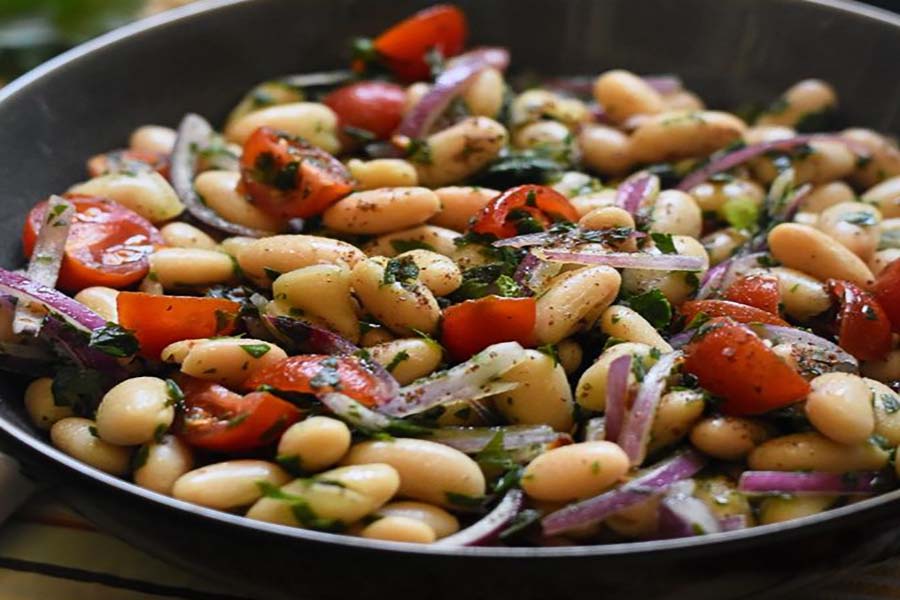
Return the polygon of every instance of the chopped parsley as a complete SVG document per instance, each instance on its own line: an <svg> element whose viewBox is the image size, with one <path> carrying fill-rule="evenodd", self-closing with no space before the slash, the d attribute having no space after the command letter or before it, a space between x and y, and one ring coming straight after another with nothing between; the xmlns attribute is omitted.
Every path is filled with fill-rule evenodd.
<svg viewBox="0 0 900 600"><path fill-rule="evenodd" d="M410 357L409 353L404 350L399 351L384 368L391 373L403 362L409 359Z"/></svg>
<svg viewBox="0 0 900 600"><path fill-rule="evenodd" d="M653 289L645 293L633 296L627 299L627 304L634 310L647 320L655 329L662 329L669 325L673 314L671 304L664 294L659 289Z"/></svg>
<svg viewBox="0 0 900 600"><path fill-rule="evenodd" d="M674 243L672 234L653 232L649 235L653 241L656 248L660 250L664 254L677 254L677 250Z"/></svg>
<svg viewBox="0 0 900 600"><path fill-rule="evenodd" d="M757 229L760 215L760 210L756 203L751 199L747 197L735 197L727 200L721 208L724 219L735 229L752 231Z"/></svg>
<svg viewBox="0 0 900 600"><path fill-rule="evenodd" d="M267 344L242 344L238 346L245 352L254 358L260 358L270 351L271 347Z"/></svg>
<svg viewBox="0 0 900 600"><path fill-rule="evenodd" d="M99 371L71 366L63 366L58 369L51 386L55 406L70 406L76 414L84 416L92 415L106 390L107 378Z"/></svg>
<svg viewBox="0 0 900 600"><path fill-rule="evenodd" d="M307 528L325 531L339 532L344 530L346 526L343 522L337 519L320 518L311 507L308 501L303 497L285 492L276 486L266 481L258 481L257 485L264 497L284 502L288 504L294 517L300 525ZM312 485L316 483L324 485L335 485L330 482L321 482L314 479L303 480L306 485Z"/></svg>
<svg viewBox="0 0 900 600"><path fill-rule="evenodd" d="M410 256L396 258L390 259L385 267L382 283L386 285L397 283L406 288L414 284L419 273L419 268Z"/></svg>
<svg viewBox="0 0 900 600"><path fill-rule="evenodd" d="M876 225L877 221L875 215L871 212L862 210L845 214L841 217L841 221L856 225L863 227L868 227Z"/></svg>
<svg viewBox="0 0 900 600"><path fill-rule="evenodd" d="M893 414L900 410L900 401L898 401L896 395L884 393L879 396L883 409L886 414Z"/></svg>
<svg viewBox="0 0 900 600"><path fill-rule="evenodd" d="M115 357L125 357L135 355L139 349L139 344L134 334L115 323L109 322L105 325L92 331L90 335L89 346L106 354Z"/></svg>
<svg viewBox="0 0 900 600"><path fill-rule="evenodd" d="M167 399L166 405L170 406L183 407L185 398L183 392L177 383L171 379L166 379Z"/></svg>

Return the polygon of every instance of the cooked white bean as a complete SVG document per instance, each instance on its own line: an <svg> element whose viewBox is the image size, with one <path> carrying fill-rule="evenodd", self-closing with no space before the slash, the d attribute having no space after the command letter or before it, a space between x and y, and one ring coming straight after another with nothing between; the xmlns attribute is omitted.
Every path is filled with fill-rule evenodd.
<svg viewBox="0 0 900 600"><path fill-rule="evenodd" d="M242 145L254 131L263 126L273 128L304 139L310 143L334 155L341 149L337 136L337 116L330 108L322 104L309 102L298 102L273 106L252 112L228 124L224 133L228 140Z"/></svg>
<svg viewBox="0 0 900 600"><path fill-rule="evenodd" d="M900 395L883 383L870 378L863 378L870 391L875 422L874 433L881 436L892 446L900 445Z"/></svg>
<svg viewBox="0 0 900 600"><path fill-rule="evenodd" d="M748 144L754 144L764 142L776 141L791 138L797 135L797 132L791 127L772 125L755 125L747 129L744 135L744 141Z"/></svg>
<svg viewBox="0 0 900 600"><path fill-rule="evenodd" d="M481 71L463 92L462 98L472 115L496 118L502 107L504 99L505 85L502 73L494 68L486 68Z"/></svg>
<svg viewBox="0 0 900 600"><path fill-rule="evenodd" d="M131 150L162 154L170 154L174 147L176 136L176 132L172 128L155 125L144 125L134 130L130 136L129 141L129 146Z"/></svg>
<svg viewBox="0 0 900 600"><path fill-rule="evenodd" d="M377 515L385 517L404 517L422 522L429 526L438 539L451 535L460 529L459 521L455 516L440 507L424 503L412 501L399 501L390 503L379 509Z"/></svg>
<svg viewBox="0 0 900 600"><path fill-rule="evenodd" d="M735 484L727 476L718 475L710 477L699 477L695 479L696 483L694 496L704 502L713 514L720 520L735 516L743 516L746 520L748 526L753 526L755 521L753 511L747 496L737 491Z"/></svg>
<svg viewBox="0 0 900 600"><path fill-rule="evenodd" d="M612 346L603 352L598 358L582 375L576 387L575 398L579 405L590 410L603 411L606 406L606 397L607 379L609 367L613 360L622 356L631 355L633 361L640 358L643 368L649 368L656 361L651 356L651 346L641 343L627 342ZM636 380L633 372L629 374L629 385L633 384Z"/></svg>
<svg viewBox="0 0 900 600"><path fill-rule="evenodd" d="M553 184L549 187L569 198L573 198L581 194L597 191L602 188L601 182L597 179L586 173L579 171L565 171L554 179Z"/></svg>
<svg viewBox="0 0 900 600"><path fill-rule="evenodd" d="M756 124L761 125L770 125L795 126L806 117L832 109L837 105L837 97L832 87L823 81L816 79L807 79L794 84L784 93L776 104L775 109L771 108L757 119Z"/></svg>
<svg viewBox="0 0 900 600"><path fill-rule="evenodd" d="M798 207L800 212L820 213L826 209L837 204L854 201L855 195L851 187L841 181L835 181L815 186L806 196L802 198Z"/></svg>
<svg viewBox="0 0 900 600"><path fill-rule="evenodd" d="M228 510L252 504L263 495L258 483L264 482L274 486L280 486L290 481L290 476L278 465L261 460L241 459L211 464L188 472L178 478L173 485L172 494L175 498L204 506L221 510Z"/></svg>
<svg viewBox="0 0 900 600"><path fill-rule="evenodd" d="M696 186L690 190L690 194L694 199L703 213L713 212L723 219L727 219L728 213L726 206L749 202L756 206L761 206L765 197L765 193L762 187L752 180L741 178L737 178L724 182L705 182Z"/></svg>
<svg viewBox="0 0 900 600"><path fill-rule="evenodd" d="M630 145L632 156L637 162L651 163L670 161L705 156L740 139L746 128L745 124L736 116L726 113L713 111L685 112L678 111L657 114L648 118L631 134Z"/></svg>
<svg viewBox="0 0 900 600"><path fill-rule="evenodd" d="M549 282L546 291L537 299L536 310L535 335L540 344L556 343L577 331L591 326L618 295L621 278L616 270L606 266L581 268L563 273L555 277Z"/></svg>
<svg viewBox="0 0 900 600"><path fill-rule="evenodd" d="M412 543L433 543L436 539L436 534L429 525L419 520L401 516L388 516L379 519L368 525L359 533L361 537L388 541Z"/></svg>
<svg viewBox="0 0 900 600"><path fill-rule="evenodd" d="M705 105L701 99L695 94L687 90L683 90L663 95L663 99L665 106L665 110L669 111L676 110L684 110L699 111L705 109Z"/></svg>
<svg viewBox="0 0 900 600"><path fill-rule="evenodd" d="M792 162L796 173L795 179L796 183L805 183L822 184L846 177L852 173L857 161L857 156L843 142L832 140L814 140L809 143L810 152L794 158ZM754 162L754 173L764 181L771 181L778 174L770 158Z"/></svg>
<svg viewBox="0 0 900 600"><path fill-rule="evenodd" d="M817 226L822 231L865 261L869 261L877 249L880 237L879 224L881 220L880 212L873 206L857 202L848 202L838 204L826 209L819 215Z"/></svg>
<svg viewBox="0 0 900 600"><path fill-rule="evenodd" d="M594 441L562 446L548 451L540 455L527 465L522 476L522 489L532 498L549 501L570 501L597 495L617 483L629 470L629 459L621 448L612 442L602 441Z"/></svg>
<svg viewBox="0 0 900 600"><path fill-rule="evenodd" d="M454 241L460 237L459 233L450 229L429 225L423 225L416 227L380 236L363 248L367 256L378 256L393 257L412 248L421 248L433 251L443 255L452 257L458 249Z"/></svg>
<svg viewBox="0 0 900 600"><path fill-rule="evenodd" d="M127 379L111 388L103 397L96 412L96 426L100 438L109 443L123 446L143 444L152 440L170 427L175 417L174 402L170 395L167 382L159 378L146 376Z"/></svg>
<svg viewBox="0 0 900 600"><path fill-rule="evenodd" d="M387 330L384 326L367 324L364 332L361 334L359 344L365 348L370 348L380 344L387 343L396 339L391 332Z"/></svg>
<svg viewBox="0 0 900 600"><path fill-rule="evenodd" d="M519 383L517 387L492 397L495 406L511 423L530 424L545 424L565 433L573 427L573 406L572 393L563 367L547 354L534 350L526 350L526 359L505 372L501 377L502 381Z"/></svg>
<svg viewBox="0 0 900 600"><path fill-rule="evenodd" d="M731 227L727 227L713 232L700 239L702 245L708 254L710 265L716 265L730 258L738 248L746 242L749 238L747 232L741 231Z"/></svg>
<svg viewBox="0 0 900 600"><path fill-rule="evenodd" d="M238 190L238 185L241 177L240 173L220 170L209 170L201 173L195 178L194 185L197 193L210 208L226 220L235 223L248 227L274 233L284 229L283 220L268 214L249 201L247 197Z"/></svg>
<svg viewBox="0 0 900 600"><path fill-rule="evenodd" d="M172 222L161 228L160 232L167 245L180 248L195 248L213 250L217 248L217 244L215 240L203 231L198 228L186 223L180 222Z"/></svg>
<svg viewBox="0 0 900 600"><path fill-rule="evenodd" d="M572 135L568 128L560 122L547 120L531 123L526 125L516 132L513 138L513 144L517 147L527 149L539 148L551 154L565 156L569 155L573 149L573 140Z"/></svg>
<svg viewBox="0 0 900 600"><path fill-rule="evenodd" d="M382 323L398 335L412 335L416 330L429 334L436 332L441 313L440 309L432 292L423 284L417 280L387 282L385 273L388 260L381 258L372 258L358 263L351 272L351 284L363 307Z"/></svg>
<svg viewBox="0 0 900 600"><path fill-rule="evenodd" d="M247 517L265 521L303 527L320 527L334 521L346 525L353 523L377 510L397 492L400 480L397 470L386 464L363 464L339 468L324 472L313 478L295 480L280 488L283 494L294 497L306 507L310 521L298 521L299 512L292 509L292 501L272 498L262 498L247 512Z"/></svg>
<svg viewBox="0 0 900 600"><path fill-rule="evenodd" d="M900 380L900 350L893 350L879 360L873 361L862 361L860 370L862 374L867 377L883 382L888 383L896 380Z"/></svg>
<svg viewBox="0 0 900 600"><path fill-rule="evenodd" d="M441 210L429 220L431 224L461 232L466 230L471 219L480 213L487 203L500 193L496 190L470 186L450 186L434 190L440 200Z"/></svg>
<svg viewBox="0 0 900 600"><path fill-rule="evenodd" d="M235 258L236 260L239 251L256 241L256 238L241 236L234 236L223 239L220 243L218 247L219 250Z"/></svg>
<svg viewBox="0 0 900 600"><path fill-rule="evenodd" d="M368 190L393 187L409 187L418 185L418 176L413 165L406 160L398 159L377 159L366 161L351 159L347 164L348 170L357 183L356 188L360 190Z"/></svg>
<svg viewBox="0 0 900 600"><path fill-rule="evenodd" d="M795 269L821 280L830 278L843 279L864 286L868 285L874 278L868 266L857 256L843 246L835 243L828 235L812 227L793 223L781 223L769 232L768 241L772 255L787 267Z"/></svg>
<svg viewBox="0 0 900 600"><path fill-rule="evenodd" d="M456 290L462 284L462 274L459 268L453 260L445 256L429 250L421 249L415 249L400 254L397 258L407 258L413 261L418 269L418 278L425 285L437 296L444 296Z"/></svg>
<svg viewBox="0 0 900 600"><path fill-rule="evenodd" d="M879 470L887 464L890 454L871 441L867 441L854 445L846 445L838 443L816 432L804 432L791 434L769 440L756 447L748 457L748 465L755 470L772 470L785 471L808 470L839 473L864 470Z"/></svg>
<svg viewBox="0 0 900 600"><path fill-rule="evenodd" d="M759 506L759 524L764 525L783 522L823 512L832 506L837 500L838 496L818 495L800 495L796 496L774 496L765 498Z"/></svg>
<svg viewBox="0 0 900 600"><path fill-rule="evenodd" d="M235 278L235 266L230 256L216 250L208 250L197 248L163 248L152 253L149 257L151 278L168 290L187 287L204 287L227 282Z"/></svg>
<svg viewBox="0 0 900 600"><path fill-rule="evenodd" d="M579 219L578 223L582 228L592 230L600 230L614 228L628 228L633 229L635 225L633 216L627 211L621 208L613 206L607 206L594 209ZM630 241L627 241L620 245L624 249L633 250L637 248L626 248Z"/></svg>
<svg viewBox="0 0 900 600"><path fill-rule="evenodd" d="M506 130L501 124L486 117L469 117L450 127L429 136L423 151L416 157L410 159L416 166L420 182L432 188L456 183L472 175L495 159L506 144L508 136Z"/></svg>
<svg viewBox="0 0 900 600"><path fill-rule="evenodd" d="M68 417L55 422L50 430L50 437L54 446L63 452L95 468L114 475L124 475L129 471L131 452L128 448L111 444L101 439L95 434L96 430L94 422L87 419L75 417Z"/></svg>
<svg viewBox="0 0 900 600"><path fill-rule="evenodd" d="M662 352L671 352L672 348L646 319L629 307L618 305L612 305L602 314L599 322L601 331L611 337L628 342L639 342L655 348Z"/></svg>
<svg viewBox="0 0 900 600"><path fill-rule="evenodd" d="M676 190L665 190L658 195L651 212L651 231L695 237L699 237L702 229L702 214L700 208L692 197L686 193Z"/></svg>
<svg viewBox="0 0 900 600"><path fill-rule="evenodd" d="M578 214L582 218L596 209L615 206L616 190L607 188L595 192L591 192L573 197L570 201Z"/></svg>
<svg viewBox="0 0 900 600"><path fill-rule="evenodd" d="M672 445L684 438L690 431L693 425L701 418L705 405L703 394L696 390L676 390L665 393L661 399L653 422L648 450L650 452Z"/></svg>
<svg viewBox="0 0 900 600"><path fill-rule="evenodd" d="M597 124L591 124L582 128L578 134L577 141L584 163L592 169L604 175L619 175L627 172L634 164L630 149L630 139L626 134L615 128Z"/></svg>
<svg viewBox="0 0 900 600"><path fill-rule="evenodd" d="M893 218L900 217L900 176L894 176L868 189L862 196L862 201L876 206L885 218Z"/></svg>
<svg viewBox="0 0 900 600"><path fill-rule="evenodd" d="M579 369L583 356L583 351L581 345L577 342L571 339L564 339L556 345L556 349L558 360L567 375L570 375Z"/></svg>
<svg viewBox="0 0 900 600"><path fill-rule="evenodd" d="M618 534L628 538L636 539L647 538L659 531L659 508L662 496L652 496L648 499L618 511L603 521L605 525Z"/></svg>
<svg viewBox="0 0 900 600"><path fill-rule="evenodd" d="M571 98L566 98L544 89L532 89L519 94L513 101L510 108L510 121L513 127L517 128L532 122L549 119L561 122L573 128L589 119L589 112L584 103L579 100Z"/></svg>
<svg viewBox="0 0 900 600"><path fill-rule="evenodd" d="M74 297L75 300L83 304L98 314L109 322L118 322L117 299L119 291L112 288L100 286L93 286L82 289Z"/></svg>
<svg viewBox="0 0 900 600"><path fill-rule="evenodd" d="M453 495L473 497L483 496L485 492L485 479L476 462L454 448L426 440L400 438L389 441L367 441L353 446L342 463L349 465L356 465L374 463L385 463L395 468L401 478L398 492L401 496L443 506L453 506Z"/></svg>
<svg viewBox="0 0 900 600"><path fill-rule="evenodd" d="M273 298L290 306L293 312L314 318L354 343L359 339L359 322L351 295L351 282L350 271L346 266L338 264L319 264L300 268L280 275L272 284Z"/></svg>
<svg viewBox="0 0 900 600"><path fill-rule="evenodd" d="M412 227L425 222L440 210L440 202L436 194L427 188L417 187L396 187L394 188L381 188L353 193L332 205L323 213L323 223L328 227L339 232L354 234L383 234Z"/></svg>
<svg viewBox="0 0 900 600"><path fill-rule="evenodd" d="M43 377L35 380L29 384L25 391L24 400L25 407L31 421L37 428L44 430L50 430L55 423L65 418L72 417L74 413L70 406L56 404L52 390L53 378Z"/></svg>
<svg viewBox="0 0 900 600"><path fill-rule="evenodd" d="M900 248L888 248L874 253L868 264L873 273L873 275L877 277L889 264L899 259L900 259Z"/></svg>
<svg viewBox="0 0 900 600"><path fill-rule="evenodd" d="M865 129L847 129L841 135L853 141L855 145L864 147L868 152L868 156L863 160L858 161L856 169L851 178L852 182L862 188L866 189L893 177L900 175L900 151L896 142L874 131Z"/></svg>
<svg viewBox="0 0 900 600"><path fill-rule="evenodd" d="M679 304L696 291L697 285L708 267L708 256L702 244L693 237L676 235L672 237L677 254L697 257L704 261L704 265L700 271L692 272L675 272L655 271L639 269L623 269L622 274L622 288L632 294L638 294L647 292L654 289L660 290L672 304ZM654 247L653 252L659 252Z"/></svg>
<svg viewBox="0 0 900 600"><path fill-rule="evenodd" d="M800 321L805 321L831 308L831 299L823 284L814 278L800 271L784 267L775 267L769 271L778 278L780 302L784 307L786 314Z"/></svg>
<svg viewBox="0 0 900 600"><path fill-rule="evenodd" d="M102 197L112 200L132 210L153 223L159 223L176 217L183 212L184 206L167 180L155 172L138 172L136 173L114 173L98 176L70 188L67 193Z"/></svg>
<svg viewBox="0 0 900 600"><path fill-rule="evenodd" d="M635 115L654 114L664 111L665 105L662 96L644 80L631 72L620 70L612 70L601 74L594 83L593 95L598 104L603 107L605 112L613 122L620 123Z"/></svg>
<svg viewBox="0 0 900 600"><path fill-rule="evenodd" d="M419 378L430 374L441 364L443 352L441 347L432 341L421 338L405 338L390 341L369 347L368 351L373 360L385 366L400 384L405 385Z"/></svg>
<svg viewBox="0 0 900 600"><path fill-rule="evenodd" d="M293 462L302 470L308 472L317 472L336 464L349 450L351 442L351 432L344 422L332 418L321 416L312 416L291 426L282 434L278 446L279 463L283 464L287 461Z"/></svg>
<svg viewBox="0 0 900 600"><path fill-rule="evenodd" d="M197 378L216 382L227 387L239 388L251 376L256 372L283 360L287 355L284 350L272 343L260 340L245 338L232 338L226 337L199 341L191 347L182 360L181 371L186 374ZM167 354L164 348L163 357Z"/></svg>
<svg viewBox="0 0 900 600"><path fill-rule="evenodd" d="M191 470L194 464L192 449L177 437L172 435L167 435L157 442L151 442L137 450L136 467L133 475L135 483L145 488L164 494L171 495L175 482L183 475Z"/></svg>
<svg viewBox="0 0 900 600"><path fill-rule="evenodd" d="M707 417L696 424L692 429L690 435L690 441L698 449L708 455L721 460L730 461L742 460L758 445L766 440L769 436L766 427L758 421L750 418L726 416Z"/></svg>
<svg viewBox="0 0 900 600"><path fill-rule="evenodd" d="M336 239L307 235L279 235L260 239L239 250L237 259L244 274L258 283L268 283L278 276L270 278L270 273L282 274L300 268L318 264L342 264L352 267L366 256L353 245Z"/></svg>

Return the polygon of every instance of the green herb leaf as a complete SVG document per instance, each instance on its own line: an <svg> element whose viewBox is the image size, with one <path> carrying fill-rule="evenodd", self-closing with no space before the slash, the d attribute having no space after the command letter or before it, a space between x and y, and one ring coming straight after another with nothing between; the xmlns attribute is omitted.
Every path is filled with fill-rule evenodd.
<svg viewBox="0 0 900 600"><path fill-rule="evenodd" d="M673 313L671 304L664 294L659 289L654 289L647 292L628 298L627 302L629 306L643 317L656 329L662 329L669 325Z"/></svg>
<svg viewBox="0 0 900 600"><path fill-rule="evenodd" d="M70 406L77 415L84 416L92 415L106 390L107 377L98 371L68 366L58 368L51 387L55 406Z"/></svg>
<svg viewBox="0 0 900 600"><path fill-rule="evenodd" d="M384 270L384 274L382 284L387 285L398 283L405 287L415 283L419 273L419 269L411 257L407 257L394 258L389 260Z"/></svg>
<svg viewBox="0 0 900 600"><path fill-rule="evenodd" d="M272 347L267 344L242 344L238 346L245 352L254 358L260 358L270 351Z"/></svg>
<svg viewBox="0 0 900 600"><path fill-rule="evenodd" d="M139 349L139 344L136 338L131 331L126 330L117 324L110 322L103 326L92 331L90 337L89 346L111 356L118 357L124 357L131 356L137 353Z"/></svg>
<svg viewBox="0 0 900 600"><path fill-rule="evenodd" d="M654 232L649 235L653 241L655 246L664 254L677 254L677 250L674 244L672 235L667 233L662 233Z"/></svg>
<svg viewBox="0 0 900 600"><path fill-rule="evenodd" d="M386 370L391 373L403 362L410 358L409 352L402 350L397 353L385 367Z"/></svg>
<svg viewBox="0 0 900 600"><path fill-rule="evenodd" d="M841 218L841 221L860 226L865 227L873 226L877 224L876 216L872 213L864 210L844 214Z"/></svg>
<svg viewBox="0 0 900 600"><path fill-rule="evenodd" d="M171 379L166 379L167 397L167 406L184 407L184 396L183 392L177 383Z"/></svg>
<svg viewBox="0 0 900 600"><path fill-rule="evenodd" d="M757 229L760 215L759 206L751 199L747 197L737 197L728 199L723 205L721 209L723 217L733 227L739 230L753 231Z"/></svg>

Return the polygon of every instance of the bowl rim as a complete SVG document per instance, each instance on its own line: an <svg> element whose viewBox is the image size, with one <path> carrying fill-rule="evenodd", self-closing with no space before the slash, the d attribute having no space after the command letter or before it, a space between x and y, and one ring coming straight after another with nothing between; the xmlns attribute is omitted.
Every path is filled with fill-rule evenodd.
<svg viewBox="0 0 900 600"><path fill-rule="evenodd" d="M812 528L828 525L835 526L840 519L876 511L889 504L900 503L900 489L817 514L784 522L689 538L624 542L607 544L545 547L454 547L374 540L263 522L197 505L143 488L134 483L101 471L65 454L29 431L0 416L0 431L42 458L51 460L54 468L62 467L77 476L113 489L118 493L132 496L227 528L239 528L246 533L294 539L299 541L335 545L357 550L451 557L520 558L533 557L554 558L608 556L621 556L689 551L742 543L764 543L771 535L800 536L808 534ZM97 51L172 24L202 18L209 13L249 4L254 0L200 0L194 3L136 21L81 44L42 64L0 89L0 105L19 95L28 93L28 88L66 66L77 63ZM894 27L900 36L900 15L851 0L793 0L831 10L875 20Z"/></svg>

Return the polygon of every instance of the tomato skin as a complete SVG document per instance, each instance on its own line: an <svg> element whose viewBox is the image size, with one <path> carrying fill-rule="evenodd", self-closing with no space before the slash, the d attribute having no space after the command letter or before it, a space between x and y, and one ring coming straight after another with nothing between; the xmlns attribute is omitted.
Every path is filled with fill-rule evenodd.
<svg viewBox="0 0 900 600"><path fill-rule="evenodd" d="M699 313L703 313L710 317L727 317L741 323L762 323L781 326L790 326L786 321L771 313L755 307L727 300L691 300L683 303L679 309L688 323Z"/></svg>
<svg viewBox="0 0 900 600"><path fill-rule="evenodd" d="M782 360L747 326L727 318L716 318L709 321L685 348L684 371L696 375L701 386L712 393L726 398L721 410L730 415L757 415L792 404L804 398L810 390L809 384L789 365Z"/></svg>
<svg viewBox="0 0 900 600"><path fill-rule="evenodd" d="M884 270L879 274L873 287L873 293L884 311L890 320L893 332L900 333L900 260L896 260L886 266Z"/></svg>
<svg viewBox="0 0 900 600"><path fill-rule="evenodd" d="M455 360L460 361L465 360L490 345L502 342L515 341L525 346L533 346L535 343L533 330L536 318L536 302L533 297L521 298L509 298L491 295L478 299L465 301L446 308L443 313L443 320L441 342Z"/></svg>
<svg viewBox="0 0 900 600"><path fill-rule="evenodd" d="M373 394L378 388L378 380L359 358L352 356L306 355L290 356L251 375L245 383L246 389L254 389L266 385L283 392L317 394L338 391L354 399L367 406L373 406L378 403Z"/></svg>
<svg viewBox="0 0 900 600"><path fill-rule="evenodd" d="M215 383L185 376L179 382L184 394L184 413L180 416L177 429L179 437L191 446L211 451L225 453L246 451L268 445L278 440L280 436L288 427L302 418L304 414L292 404L268 392L253 392L243 396Z"/></svg>
<svg viewBox="0 0 900 600"><path fill-rule="evenodd" d="M396 24L377 37L373 43L375 49L395 75L402 80L409 82L429 78L430 68L425 59L429 50L435 48L445 57L455 56L461 52L464 46L468 31L467 21L463 12L455 6L446 4L429 7Z"/></svg>
<svg viewBox="0 0 900 600"><path fill-rule="evenodd" d="M563 219L572 222L578 222L578 213L566 197L550 187L530 184L511 188L500 194L486 205L471 228L475 233L495 235L499 240L521 234L511 214L515 211L525 213L538 222L545 228L555 220Z"/></svg>
<svg viewBox="0 0 900 600"><path fill-rule="evenodd" d="M378 139L388 139L402 119L406 101L406 90L401 86L391 83L376 81L362 81L341 87L327 95L322 102L333 110L338 116L341 128L349 126L370 132Z"/></svg>
<svg viewBox="0 0 900 600"><path fill-rule="evenodd" d="M827 281L828 290L839 299L841 306L838 316L839 331L838 336L838 344L856 358L862 360L876 360L881 358L891 350L891 323L886 312L875 296L850 282L831 279Z"/></svg>
<svg viewBox="0 0 900 600"><path fill-rule="evenodd" d="M125 329L133 331L140 345L140 355L159 361L161 351L168 345L176 341L227 335L234 332L240 305L229 300L217 298L162 295L156 295L139 292L120 292L117 297L117 307L120 325Z"/></svg>
<svg viewBox="0 0 900 600"><path fill-rule="evenodd" d="M90 176L95 177L103 175L113 170L122 170L122 166L128 171L147 170L154 170L168 180L170 172L170 166L169 155L139 150L125 149L96 155L90 158L87 163L87 169Z"/></svg>
<svg viewBox="0 0 900 600"><path fill-rule="evenodd" d="M73 292L92 286L123 288L140 281L149 271L149 256L156 248L165 244L160 232L150 222L131 210L110 200L82 195L65 195L75 208L76 215L68 236L57 285L62 289ZM41 225L45 221L49 203L45 201L34 206L27 216L23 230L23 252L28 258L32 254Z"/></svg>
<svg viewBox="0 0 900 600"><path fill-rule="evenodd" d="M757 308L772 314L778 316L780 296L778 278L772 275L754 274L739 278L731 284L724 294L726 300Z"/></svg>
<svg viewBox="0 0 900 600"><path fill-rule="evenodd" d="M320 214L332 204L353 191L353 181L345 166L331 155L300 139L267 127L260 127L245 142L241 159L241 178L240 189L249 195L259 208L274 216L286 219L298 217L305 218Z"/></svg>

